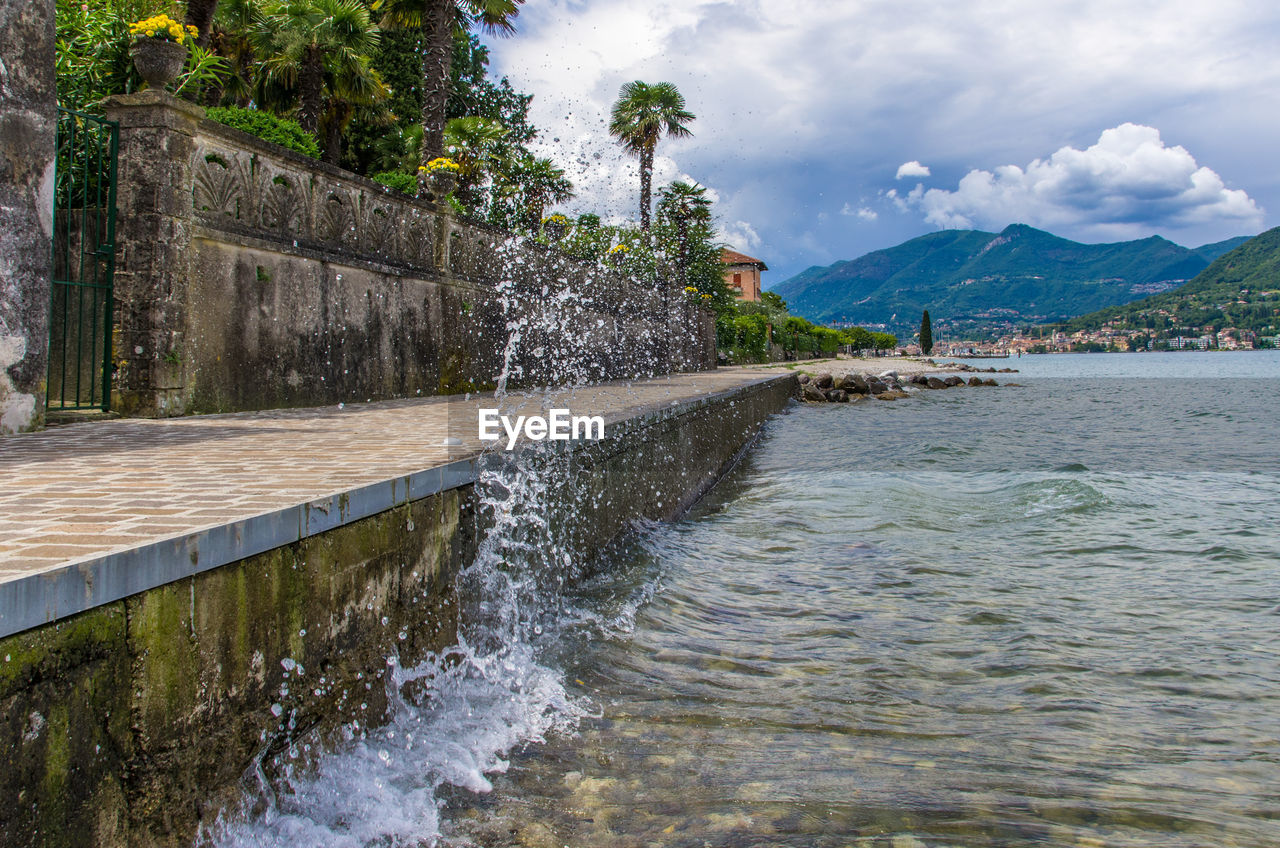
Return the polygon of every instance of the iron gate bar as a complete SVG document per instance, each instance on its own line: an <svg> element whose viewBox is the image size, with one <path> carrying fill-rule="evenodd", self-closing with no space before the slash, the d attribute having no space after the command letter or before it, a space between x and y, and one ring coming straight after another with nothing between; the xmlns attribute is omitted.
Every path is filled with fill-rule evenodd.
<svg viewBox="0 0 1280 848"><path fill-rule="evenodd" d="M100 117L59 107L52 253L54 270L50 340L51 350L49 407L67 410L100 408L108 412L110 403L116 196L118 144L118 124ZM74 330L74 351L70 349L70 334ZM57 393L52 392L56 372ZM78 227L73 225L78 211Z"/></svg>

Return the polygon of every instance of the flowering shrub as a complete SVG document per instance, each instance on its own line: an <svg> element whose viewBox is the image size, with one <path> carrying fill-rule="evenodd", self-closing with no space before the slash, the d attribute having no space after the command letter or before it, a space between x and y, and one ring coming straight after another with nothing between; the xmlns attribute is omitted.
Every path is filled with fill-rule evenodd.
<svg viewBox="0 0 1280 848"><path fill-rule="evenodd" d="M554 214L543 219L544 224L562 225L567 226L570 222L566 215L558 214Z"/></svg>
<svg viewBox="0 0 1280 848"><path fill-rule="evenodd" d="M618 244L608 250L608 256L616 258L623 258L630 249L624 244Z"/></svg>
<svg viewBox="0 0 1280 848"><path fill-rule="evenodd" d="M438 157L428 162L425 166L419 166L419 172L433 173L449 173L456 174L461 171L461 166L452 159L445 157Z"/></svg>
<svg viewBox="0 0 1280 848"><path fill-rule="evenodd" d="M188 37L194 40L198 35L199 31L196 27L183 25L163 13L155 16L128 24L130 34L138 38L152 38L184 44Z"/></svg>

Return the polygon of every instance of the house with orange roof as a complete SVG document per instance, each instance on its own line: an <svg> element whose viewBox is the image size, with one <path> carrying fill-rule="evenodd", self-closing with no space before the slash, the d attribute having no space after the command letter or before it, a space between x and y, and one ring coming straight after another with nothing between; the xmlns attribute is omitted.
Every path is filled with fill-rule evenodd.
<svg viewBox="0 0 1280 848"><path fill-rule="evenodd" d="M741 300L750 301L759 301L761 293L761 272L768 270L767 266L763 261L731 249L724 248L721 252L721 259L726 286Z"/></svg>

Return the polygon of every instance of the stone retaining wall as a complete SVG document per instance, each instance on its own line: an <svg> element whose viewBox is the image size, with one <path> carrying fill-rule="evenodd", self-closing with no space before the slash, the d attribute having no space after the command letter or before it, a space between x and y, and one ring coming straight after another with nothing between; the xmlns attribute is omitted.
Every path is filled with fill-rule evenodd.
<svg viewBox="0 0 1280 848"><path fill-rule="evenodd" d="M107 115L121 124L118 202L114 408L129 415L166 415L303 406L451 393L492 386L504 371L515 384L608 380L715 367L713 318L664 286L655 290L602 265L578 260L489 226L453 217L446 206L423 201L203 118L203 109L159 92L144 92L108 100ZM522 328L522 345L508 346L513 327Z"/></svg>
<svg viewBox="0 0 1280 848"><path fill-rule="evenodd" d="M331 728L353 718L353 708L374 722L386 707L382 678L393 649L408 664L452 642L457 626L452 578L473 556L484 531L473 480L298 541L0 640L0 748L9 752L9 767L0 773L0 843L47 846L187 846L197 828L240 792L239 781L259 753L278 751L306 730ZM767 417L783 407L794 390L795 377L789 374L685 403L658 407L610 425L604 441L556 444L570 453L551 482L547 511L555 537L579 562L588 560L636 518L664 519L677 515L719 479L752 440ZM304 665L307 675L287 692L284 660ZM310 691L322 675L328 681L322 696ZM362 709L342 692L357 690Z"/></svg>

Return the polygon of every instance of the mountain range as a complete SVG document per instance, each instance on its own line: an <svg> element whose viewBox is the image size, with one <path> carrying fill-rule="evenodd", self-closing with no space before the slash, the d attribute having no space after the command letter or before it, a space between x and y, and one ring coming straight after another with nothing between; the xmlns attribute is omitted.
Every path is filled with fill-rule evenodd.
<svg viewBox="0 0 1280 848"><path fill-rule="evenodd" d="M915 238L896 246L823 267L815 266L770 288L786 300L792 313L822 324L883 325L892 332L914 332L924 309L929 309L934 322L948 325L952 332L992 331L1015 326L1058 321L1174 289L1201 272L1213 261L1250 238L1240 237L1191 249L1157 236L1133 241L1105 244L1081 244L1023 224L1012 224L998 234L974 230L946 230Z"/></svg>
<svg viewBox="0 0 1280 848"><path fill-rule="evenodd" d="M1100 330L1105 323L1122 332L1146 332L1196 336L1209 331L1231 327L1274 336L1280 326L1280 228L1273 228L1247 241L1217 258L1191 281L1175 290L1077 317L1066 323L1065 328L1071 332Z"/></svg>

